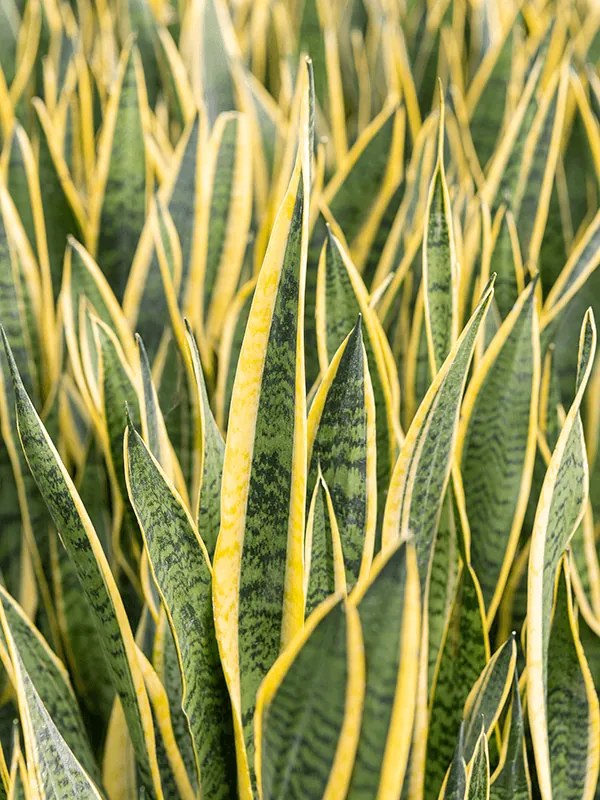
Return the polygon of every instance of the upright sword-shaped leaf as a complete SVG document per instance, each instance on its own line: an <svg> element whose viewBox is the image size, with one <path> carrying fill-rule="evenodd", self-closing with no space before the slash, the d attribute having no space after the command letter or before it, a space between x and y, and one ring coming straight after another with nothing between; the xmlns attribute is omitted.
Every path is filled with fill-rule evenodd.
<svg viewBox="0 0 600 800"><path fill-rule="evenodd" d="M217 638L234 711L239 788L242 798L251 794L248 765L253 763L253 717L258 687L283 647L303 624L303 545L306 485L306 413L303 330L304 288L308 240L309 164L309 144L307 134L308 106L305 102L303 129L292 178L276 217L251 308L240 353L231 402L230 419L224 457L221 496L221 525L215 551L213 592Z"/></svg>
<svg viewBox="0 0 600 800"><path fill-rule="evenodd" d="M552 610L557 570L561 556L583 517L588 491L588 469L583 430L579 412L583 397L592 369L596 345L596 330L593 315L590 309L584 319L581 330L575 398L569 410L553 453L541 490L532 532L528 572L527 617L527 700L531 734L541 795L544 800L553 798L548 731L548 653Z"/></svg>

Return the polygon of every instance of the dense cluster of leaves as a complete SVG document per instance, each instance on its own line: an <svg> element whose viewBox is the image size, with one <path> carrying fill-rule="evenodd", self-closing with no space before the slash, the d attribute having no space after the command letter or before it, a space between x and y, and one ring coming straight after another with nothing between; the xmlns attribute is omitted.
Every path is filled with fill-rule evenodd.
<svg viewBox="0 0 600 800"><path fill-rule="evenodd" d="M0 0L0 383L0 799L284 800L592 800L600 795L600 565L600 373L594 317L600 310L600 12L587 0Z"/></svg>

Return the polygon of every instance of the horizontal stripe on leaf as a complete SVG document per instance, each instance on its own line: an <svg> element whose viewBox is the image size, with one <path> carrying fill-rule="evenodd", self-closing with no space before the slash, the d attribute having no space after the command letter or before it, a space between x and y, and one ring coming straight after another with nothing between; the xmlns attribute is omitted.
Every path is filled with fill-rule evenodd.
<svg viewBox="0 0 600 800"><path fill-rule="evenodd" d="M417 690L418 656L421 635L420 586L413 544L402 543L390 554L380 554L375 563L367 584L358 587L350 601L357 606L363 631L366 666L365 697L360 736L351 782L347 797L351 800L377 798L397 798L402 787L408 760Z"/></svg>
<svg viewBox="0 0 600 800"><path fill-rule="evenodd" d="M164 474L136 431L129 425L124 446L129 497L134 508L147 549L154 577L166 608L181 662L183 690L182 704L188 718L198 765L202 790L208 797L231 798L233 790L233 742L229 702L219 662L212 615L212 576L207 552L183 503L168 484Z"/></svg>
<svg viewBox="0 0 600 800"><path fill-rule="evenodd" d="M460 463L471 534L471 560L481 586L489 620L493 617L499 603L514 555L527 506L535 456L540 370L540 352L534 281L521 296L479 362L466 392L460 429L457 458Z"/></svg>
<svg viewBox="0 0 600 800"><path fill-rule="evenodd" d="M568 800L590 800L596 796L596 786L598 778L600 750L600 715L597 696L578 632L568 570L569 562L565 559L559 573L556 602L548 646L547 703L547 719L552 791L552 797Z"/></svg>
<svg viewBox="0 0 600 800"><path fill-rule="evenodd" d="M527 697L529 718L540 790L544 799L552 796L547 720L547 677L549 636L556 575L560 558L583 517L588 491L588 467L582 425L579 412L585 389L591 372L596 346L596 327L591 309L586 315L581 331L575 399L569 410L552 456L541 490L532 532L528 572L527 615Z"/></svg>
<svg viewBox="0 0 600 800"><path fill-rule="evenodd" d="M376 501L375 407L366 354L363 343L361 317L340 347L325 374L311 406L308 421L308 454L309 462L307 492L311 497L321 471L329 489L340 534L348 588L352 588L359 578L367 574L372 560L377 510Z"/></svg>
<svg viewBox="0 0 600 800"><path fill-rule="evenodd" d="M15 390L19 437L31 471L77 573L82 588L90 605L115 687L120 697L132 742L144 782L149 787L154 787L157 797L161 795L149 704L135 655L135 645L124 607L101 545L90 519L73 484L23 386L8 343L3 333L5 346Z"/></svg>
<svg viewBox="0 0 600 800"><path fill-rule="evenodd" d="M493 291L491 281L484 291L480 302L464 330L436 376L414 418L406 437L393 473L385 510L383 528L383 542L385 546L410 532L415 537L422 588L427 584L434 538L450 473L456 440L459 410L476 339L491 299Z"/></svg>
<svg viewBox="0 0 600 800"><path fill-rule="evenodd" d="M337 593L346 594L346 580L341 539L330 492L321 472L319 471L308 510L305 541L305 617L309 616L321 602L331 595Z"/></svg>
<svg viewBox="0 0 600 800"><path fill-rule="evenodd" d="M360 621L356 610L334 596L321 605L310 618L305 628L283 653L268 674L259 692L256 720L257 758L256 770L262 799L321 797L325 800L333 800L346 795L360 730L360 719L364 689L364 661Z"/></svg>
<svg viewBox="0 0 600 800"><path fill-rule="evenodd" d="M304 134L290 183L275 220L243 338L232 394L229 424L224 458L221 497L221 526L214 557L215 582L214 587L215 621L221 657L233 705L238 766L238 789L242 797L250 796L250 778L244 763L253 761L253 721L256 693L261 682L282 648L303 623L303 544L306 480L306 412L303 340L304 289L307 249L309 188L307 178L308 143Z"/></svg>

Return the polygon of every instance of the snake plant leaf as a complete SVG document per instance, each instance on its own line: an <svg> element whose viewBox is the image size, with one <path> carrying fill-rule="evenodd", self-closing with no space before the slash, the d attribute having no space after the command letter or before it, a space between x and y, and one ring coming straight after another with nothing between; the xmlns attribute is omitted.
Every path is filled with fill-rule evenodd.
<svg viewBox="0 0 600 800"><path fill-rule="evenodd" d="M445 498L433 547L432 562L427 606L428 610L428 686L432 685L433 677L438 656L450 616L455 594L459 572L459 531L452 500L451 492L447 492Z"/></svg>
<svg viewBox="0 0 600 800"><path fill-rule="evenodd" d="M490 271L497 274L494 298L501 318L505 320L524 288L523 283L521 256L518 239L518 234L512 212L501 205L493 222L493 247L490 259Z"/></svg>
<svg viewBox="0 0 600 800"><path fill-rule="evenodd" d="M471 560L481 586L489 621L493 618L501 598L517 545L527 506L535 456L540 372L540 347L535 295L536 282L532 281L520 297L478 364L465 395L459 433L457 460L461 465L466 507L471 533Z"/></svg>
<svg viewBox="0 0 600 800"><path fill-rule="evenodd" d="M365 695L360 737L350 786L347 797L351 800L374 797L389 798L398 797L402 786L408 760L417 687L420 637L420 587L414 545L402 543L390 553L379 553L367 582L361 584L351 596L351 602L357 606L363 630L366 670Z"/></svg>
<svg viewBox="0 0 600 800"><path fill-rule="evenodd" d="M122 18L121 35L125 41L129 34L134 34L137 47L140 53L149 103L151 107L155 106L160 83L159 67L157 57L157 43L158 35L157 26L150 3L145 0L128 0L121 6Z"/></svg>
<svg viewBox="0 0 600 800"><path fill-rule="evenodd" d="M197 495L193 501L198 529L212 560L220 525L220 500L224 450L225 446L223 438L214 418L210 405L199 352L193 333L188 325L187 332L187 340L192 361L197 393L196 399L198 410L197 414L201 455L201 475Z"/></svg>
<svg viewBox="0 0 600 800"><path fill-rule="evenodd" d="M152 454L168 474L172 472L170 462L169 444L155 386L147 353L143 341L140 336L136 334L136 341L138 346L142 387L142 392L140 398L140 408L144 438Z"/></svg>
<svg viewBox="0 0 600 800"><path fill-rule="evenodd" d="M486 176L485 199L494 211L501 205L512 207L518 185L526 142L537 108L537 100L535 94L540 82L543 62L539 57L532 66L525 84L522 89L518 102L504 131L489 165Z"/></svg>
<svg viewBox="0 0 600 800"><path fill-rule="evenodd" d="M161 776L163 780L163 786L170 779L170 785L165 790L165 796L179 797L183 800L193 800L197 795L197 788L193 787L177 743L173 729L168 697L165 689L157 673L149 660L142 651L138 649L138 656L144 675L145 682L152 708L155 727L160 734L164 762L161 766Z"/></svg>
<svg viewBox="0 0 600 800"><path fill-rule="evenodd" d="M317 328L317 342L321 372L325 373L331 360L350 330L354 328L358 314L362 316L363 337L375 403L377 459L378 513L381 515L397 450L399 405L399 387L390 380L386 352L389 347L376 314L369 306L368 294L360 276L339 241L329 232L320 260L317 281L316 320ZM375 551L380 549L379 535L376 540Z"/></svg>
<svg viewBox="0 0 600 800"><path fill-rule="evenodd" d="M600 714L596 692L578 633L570 582L568 559L564 559L559 572L555 609L548 645L547 690L547 718L552 797L566 798L595 798L599 769Z"/></svg>
<svg viewBox="0 0 600 800"><path fill-rule="evenodd" d="M182 704L190 725L202 790L208 796L218 798L232 797L234 773L232 760L233 748L229 703L219 662L212 615L212 576L207 552L185 507L139 435L130 424L125 435L124 453L128 490L148 552L153 574L168 614L181 665L183 689Z"/></svg>
<svg viewBox="0 0 600 800"><path fill-rule="evenodd" d="M135 424L140 425L139 402L133 375L127 363L122 349L111 328L98 319L93 322L97 349L101 408L110 450L107 455L112 471L112 478L124 500L127 496L125 478L122 441L126 423L127 412Z"/></svg>
<svg viewBox="0 0 600 800"><path fill-rule="evenodd" d="M600 212L595 215L586 228L579 241L572 251L568 260L547 297L544 306L542 318L542 327L544 328L556 323L569 304L577 295L600 263L600 255L598 251L598 244L600 240Z"/></svg>
<svg viewBox="0 0 600 800"><path fill-rule="evenodd" d="M102 796L94 783L68 746L43 703L12 641L10 645L19 702L20 715L25 732L25 738L27 749L28 773L35 776L33 780L45 797L70 799L79 798L86 800L101 800Z"/></svg>
<svg viewBox="0 0 600 800"><path fill-rule="evenodd" d="M4 641L10 639L15 646L41 700L64 740L89 775L98 783L99 773L76 699L65 668L52 651L43 637L26 616L22 608L4 589L0 587L1 614L3 625L7 630L2 637Z"/></svg>
<svg viewBox="0 0 600 800"><path fill-rule="evenodd" d="M513 208L517 222L517 228L525 262L533 267L537 263L547 219L563 130L568 87L568 63L557 72L555 81L548 87L526 143L523 155L522 171L513 204Z"/></svg>
<svg viewBox="0 0 600 800"><path fill-rule="evenodd" d="M144 116L147 111L142 69L136 49L127 46L121 56L117 78L106 112L99 140L96 183L92 197L91 223L94 227L95 256L112 289L119 300L123 297L131 264L143 227L146 210L147 170L144 135Z"/></svg>
<svg viewBox="0 0 600 800"><path fill-rule="evenodd" d="M3 340L14 386L19 437L30 469L75 568L83 591L93 613L114 686L120 698L138 763L145 783L153 787L157 797L161 797L160 781L156 759L150 708L135 654L135 645L125 610L100 542L76 489L25 390L7 340L3 331Z"/></svg>
<svg viewBox="0 0 600 800"><path fill-rule="evenodd" d="M198 21L198 29L200 48L200 59L201 83L203 91L203 99L210 124L214 125L219 113L233 110L236 106L234 92L234 86L231 73L230 52L228 45L231 24L228 8L222 0L205 0L200 4L202 17Z"/></svg>
<svg viewBox="0 0 600 800"><path fill-rule="evenodd" d="M308 141L305 133L301 141L291 181L275 220L246 327L233 388L223 468L221 496L221 526L214 556L214 599L217 639L234 711L239 791L243 797L250 792L249 774L244 775L244 763L253 764L252 722L257 688L285 645L302 625L304 608L302 570L306 482L306 412L303 340L303 301L308 239Z"/></svg>
<svg viewBox="0 0 600 800"><path fill-rule="evenodd" d="M435 375L446 358L458 336L458 305L457 268L452 216L450 201L444 166L444 101L440 93L440 101L437 161L430 187L424 226L423 257L422 270L423 274L425 323L431 372Z"/></svg>
<svg viewBox="0 0 600 800"><path fill-rule="evenodd" d="M231 113L220 116L216 121L209 144L209 151L211 182L205 199L207 235L204 262L200 267L202 271L199 281L202 298L201 315L209 342L218 342L227 309L237 289L248 240L252 208L252 165L250 127L246 116ZM192 276L191 294L196 289Z"/></svg>
<svg viewBox="0 0 600 800"><path fill-rule="evenodd" d="M325 189L323 199L331 214L336 238L343 236L359 269L361 268L386 206L401 180L401 155L403 147L403 114L392 105L383 110L362 133L348 154L343 166L335 175Z"/></svg>
<svg viewBox="0 0 600 800"><path fill-rule="evenodd" d="M490 772L488 743L485 733L482 731L477 741L472 761L469 766L469 779L466 800L489 800L490 796Z"/></svg>
<svg viewBox="0 0 600 800"><path fill-rule="evenodd" d="M277 798L321 797L330 800L346 795L359 736L365 677L365 671L361 629L358 612L352 605L343 603L335 594L324 602L311 616L304 629L283 652L266 677L259 691L256 713L256 771L260 795L265 800Z"/></svg>
<svg viewBox="0 0 600 800"><path fill-rule="evenodd" d="M166 207L177 233L181 250L181 274L176 290L179 300L183 298L189 286L192 261L197 258L200 232L199 220L202 197L201 182L201 165L206 145L206 134L200 118L197 114L189 124L178 142L171 174L166 177L160 188L159 199ZM151 357L156 355L164 329L164 318L167 314L167 307L159 262L154 243L152 214L149 214L136 251L123 301L124 310L131 323L135 322L136 329L142 337Z"/></svg>
<svg viewBox="0 0 600 800"><path fill-rule="evenodd" d="M375 430L375 406L362 334L362 326L360 317L336 353L313 400L308 419L308 475L307 494L311 497L321 471L329 489L341 540L348 590L352 588L360 577L365 577L369 571L373 555L377 509Z"/></svg>
<svg viewBox="0 0 600 800"><path fill-rule="evenodd" d="M92 611L86 597L82 597L81 588L77 573L66 551L55 538L51 543L53 570L53 586L56 596L56 609L64 644L65 656L75 690L83 708L104 721L108 721L115 697L115 690L111 680L110 668L102 648L102 638L95 624ZM103 493L101 483L95 482L93 488L97 498L104 499L104 503L108 503L108 489ZM90 510L91 504L85 504L85 493L86 485L85 480L80 487L85 507ZM93 463L90 459L87 469L90 475L94 472L90 467Z"/></svg>
<svg viewBox="0 0 600 800"><path fill-rule="evenodd" d="M41 262L48 258L54 301L56 301L61 286L63 260L68 237L73 236L81 238L86 221L83 205L68 169L56 144L58 136L46 106L38 99L34 99L33 104L38 118L40 134L38 164L40 195L44 221L44 230L38 232L38 256ZM39 251L44 248L44 257Z"/></svg>
<svg viewBox="0 0 600 800"><path fill-rule="evenodd" d="M467 565L463 565L449 623L436 669L432 691L432 700L430 709L425 780L425 795L437 797L455 747L454 733L460 725L462 714L461 710L487 662L489 651L481 593L474 571Z"/></svg>
<svg viewBox="0 0 600 800"><path fill-rule="evenodd" d="M566 417L542 485L532 532L528 572L527 625L527 704L537 772L542 796L551 797L551 772L547 723L548 685L548 653L552 607L556 575L560 558L583 517L588 493L588 467L582 425L579 412L586 386L591 372L596 346L596 327L591 309L586 315L581 330L575 398Z"/></svg>
<svg viewBox="0 0 600 800"><path fill-rule="evenodd" d="M500 41L487 51L470 85L466 98L467 106L470 110L469 126L472 138L481 166L485 167L491 156L500 133L507 108L507 97L511 81L512 57L519 39L519 25L514 23L507 26Z"/></svg>
<svg viewBox="0 0 600 800"><path fill-rule="evenodd" d="M7 0L0 4L0 65L7 85L10 85L14 77L16 66L16 60L17 44L19 25L21 21L17 5L13 0Z"/></svg>
<svg viewBox="0 0 600 800"><path fill-rule="evenodd" d="M489 661L466 701L464 714L465 722L465 742L464 746L465 758L468 763L473 756L482 728L488 737L502 711L512 686L517 654L514 634L499 648Z"/></svg>
<svg viewBox="0 0 600 800"><path fill-rule="evenodd" d="M440 794L440 800L465 800L465 796L467 787L467 771L463 748L463 726L461 725L458 741L455 749L453 758Z"/></svg>
<svg viewBox="0 0 600 800"><path fill-rule="evenodd" d="M5 145L6 169L6 184L15 207L23 226L28 241L31 246L35 248L35 230L33 216L33 203L28 178L32 171L31 166L31 147L26 133L19 123L15 123L15 127L9 140Z"/></svg>
<svg viewBox="0 0 600 800"><path fill-rule="evenodd" d="M250 279L241 287L236 296L227 315L223 328L218 357L220 367L218 371L215 401L216 405L216 421L221 430L227 429L232 392L237 366L246 327L252 303L256 283L256 279Z"/></svg>
<svg viewBox="0 0 600 800"><path fill-rule="evenodd" d="M492 280L485 289L475 311L436 376L414 418L406 437L392 475L383 522L383 541L384 547L410 531L415 537L422 588L427 586L434 538L450 473L454 453L460 404L477 335L492 297L493 285Z"/></svg>
<svg viewBox="0 0 600 800"><path fill-rule="evenodd" d="M309 616L319 604L333 594L346 594L346 579L341 540L330 491L320 470L312 494L307 519L305 542L305 617Z"/></svg>
<svg viewBox="0 0 600 800"><path fill-rule="evenodd" d="M493 777L490 792L490 800L508 800L512 798L516 800L530 800L531 792L524 736L524 722L522 712L517 671L515 670L513 678L511 707L507 723L499 767Z"/></svg>

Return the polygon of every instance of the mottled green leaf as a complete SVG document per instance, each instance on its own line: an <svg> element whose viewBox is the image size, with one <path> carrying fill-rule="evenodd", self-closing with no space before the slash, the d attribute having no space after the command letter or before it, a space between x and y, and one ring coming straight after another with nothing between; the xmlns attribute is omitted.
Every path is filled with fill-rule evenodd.
<svg viewBox="0 0 600 800"><path fill-rule="evenodd" d="M98 177L99 184L96 188L97 249L95 255L112 289L119 300L123 297L131 264L144 223L146 208L146 161L142 104L142 96L140 88L141 68L136 64L138 57L136 49L125 49L121 61L117 80L106 114L99 144L99 163L106 171Z"/></svg>
<svg viewBox="0 0 600 800"><path fill-rule="evenodd" d="M466 800L489 800L490 792L490 784L488 743L484 732L482 731L477 742L472 761L469 767L469 779Z"/></svg>
<svg viewBox="0 0 600 800"><path fill-rule="evenodd" d="M463 748L463 726L461 725L457 744L454 753L453 759L448 772L443 789L443 794L440 793L442 800L465 800L465 796L467 785L467 774Z"/></svg>
<svg viewBox="0 0 600 800"><path fill-rule="evenodd" d="M403 781L408 759L417 690L419 642L421 637L420 616L420 587L413 544L403 543L390 554L378 556L366 587L362 585L352 599L357 606L363 630L366 665L365 696L360 737L348 796L349 800L368 800L375 796L398 797Z"/></svg>
<svg viewBox="0 0 600 800"><path fill-rule="evenodd" d="M243 782L249 782L249 773L244 773L245 749L252 764L253 743L252 726L256 694L262 680L284 646L303 623L302 571L306 481L306 430L304 358L302 324L308 226L307 141L304 136L289 186L276 218L260 273L239 357L232 398L223 469L221 497L221 526L214 557L215 581L215 621L223 665L232 700L236 730L239 790L244 795Z"/></svg>
<svg viewBox="0 0 600 800"><path fill-rule="evenodd" d="M193 500L198 529L205 544L210 558L212 559L220 526L220 498L224 451L224 440L213 416L209 401L199 352L191 329L188 327L187 338L193 365L196 387L197 419L199 428L197 435L200 443L201 457L201 473L197 496Z"/></svg>
<svg viewBox="0 0 600 800"><path fill-rule="evenodd" d="M515 41L518 36L518 25L513 25L508 28L503 40L487 52L477 73L472 82L471 96L467 95L467 102L473 105L469 126L474 145L482 168L489 161L500 133L506 109L507 93L510 80ZM475 102L474 91L475 87L478 94Z"/></svg>
<svg viewBox="0 0 600 800"><path fill-rule="evenodd" d="M535 280L521 296L487 349L476 369L465 396L457 457L461 466L467 514L471 531L471 560L482 589L488 617L492 619L500 600L517 545L529 495L535 454L540 373L540 353L538 325L535 303Z"/></svg>
<svg viewBox="0 0 600 800"><path fill-rule="evenodd" d="M4 589L0 587L0 599L5 629L4 638L12 640L41 700L64 740L88 774L98 781L99 771L94 758L78 705L65 668L48 646L46 642L16 602Z"/></svg>
<svg viewBox="0 0 600 800"><path fill-rule="evenodd" d="M257 706L257 773L263 799L320 797L327 798L343 797L346 793L360 726L360 713L364 688L364 657L361 651L361 632L357 611L334 596L324 603L312 616L302 634L282 655L271 670L261 688Z"/></svg>
<svg viewBox="0 0 600 800"><path fill-rule="evenodd" d="M376 463L375 440L375 408L362 332L361 317L357 322L336 353L313 400L308 420L308 455L309 461L307 495L311 497L321 471L329 489L340 534L348 588L352 588L360 576L368 574L373 554L376 519Z"/></svg>
<svg viewBox="0 0 600 800"><path fill-rule="evenodd" d="M360 239L380 195L386 188L388 173L396 171L398 175L393 175L388 193L390 198L399 183L400 175L396 162L399 136L396 111L393 106L385 109L374 119L349 152L343 168L339 170L325 189L324 200L351 250L356 247L360 267L362 262L364 246Z"/></svg>
<svg viewBox="0 0 600 800"><path fill-rule="evenodd" d="M13 644L11 653L18 690L20 713L25 732L28 754L29 770L34 772L38 784L45 797L55 800L101 800L100 793L71 750L59 731L40 697L25 668L17 650Z"/></svg>
<svg viewBox="0 0 600 800"><path fill-rule="evenodd" d="M208 796L218 798L232 797L234 772L232 768L233 742L230 719L229 703L219 662L212 615L212 576L207 552L185 507L135 429L129 426L126 433L125 446L126 471L129 494L147 548L153 575L166 608L180 659L183 686L182 703L188 718L198 765L201 789Z"/></svg>
<svg viewBox="0 0 600 800"><path fill-rule="evenodd" d="M209 146L211 177L209 195L203 198L203 203L207 206L206 213L207 232L205 258L202 274L202 316L209 340L217 343L226 312L237 288L242 267L248 238L252 206L252 187L250 130L246 117L238 114L225 114L217 119Z"/></svg>
<svg viewBox="0 0 600 800"><path fill-rule="evenodd" d="M532 532L528 576L527 627L527 702L538 777L542 793L551 794L551 771L547 721L548 685L548 654L551 618L556 574L561 556L583 516L588 492L588 468L583 431L579 411L594 359L596 340L596 329L591 309L586 315L581 331L575 399L569 410L552 456L541 491Z"/></svg>
<svg viewBox="0 0 600 800"><path fill-rule="evenodd" d="M487 737L501 714L512 684L516 661L516 644L514 634L494 654L488 663L466 701L464 714L465 718L465 760L470 761L473 756L482 728Z"/></svg>
<svg viewBox="0 0 600 800"><path fill-rule="evenodd" d="M317 339L321 369L324 373L331 360L350 330L354 327L358 314L362 315L363 339L373 391L375 407L377 458L378 515L381 516L397 449L396 442L398 423L397 399L391 386L386 366L385 348L389 348L378 319L368 304L368 295L360 277L338 240L329 232L320 260L317 288ZM380 550L380 542L377 536L375 550Z"/></svg>
<svg viewBox="0 0 600 800"><path fill-rule="evenodd" d="M455 732L459 727L462 716L462 709L472 688L476 682L488 659L488 649L481 595L473 570L467 566L463 566L449 622L435 674L429 727L425 781L425 797L437 797L455 747Z"/></svg>
<svg viewBox="0 0 600 800"><path fill-rule="evenodd" d="M92 610L114 685L120 697L144 782L149 786L159 787L158 769L156 764L149 706L141 675L135 661L133 637L120 596L96 533L78 494L62 462L24 388L4 333L2 334L14 385L19 436L28 464L77 573L83 591Z"/></svg>
<svg viewBox="0 0 600 800"><path fill-rule="evenodd" d="M334 593L347 591L343 556L339 530L329 490L320 471L312 493L310 505L308 510L305 541L305 617L309 616L321 602Z"/></svg>
<svg viewBox="0 0 600 800"><path fill-rule="evenodd" d="M454 599L459 571L459 548L457 523L453 506L451 493L447 491L443 506L433 548L428 600L428 643L429 647L428 668L428 686L432 686L434 671L449 619Z"/></svg>
<svg viewBox="0 0 600 800"><path fill-rule="evenodd" d="M458 333L457 269L453 227L452 213L444 166L443 152L444 142L444 115L443 98L441 97L439 130L438 159L430 186L425 221L422 270L423 274L425 321L430 365L433 375L438 371L450 351Z"/></svg>
<svg viewBox="0 0 600 800"><path fill-rule="evenodd" d="M428 581L433 543L450 474L456 441L459 410L477 335L493 294L492 281L484 290L480 303L436 376L415 416L407 434L392 476L384 517L383 538L384 546L409 532L415 537L421 582L423 589Z"/></svg>
<svg viewBox="0 0 600 800"><path fill-rule="evenodd" d="M600 715L597 695L579 637L568 573L568 560L564 560L559 576L557 596L548 645L547 690L547 718L552 796L566 800L593 797L598 777L598 750L600 742Z"/></svg>
<svg viewBox="0 0 600 800"><path fill-rule="evenodd" d="M518 675L515 670L513 680L511 709L501 756L500 766L491 786L490 795L491 800L530 800L531 795L524 736L524 726L519 689Z"/></svg>

